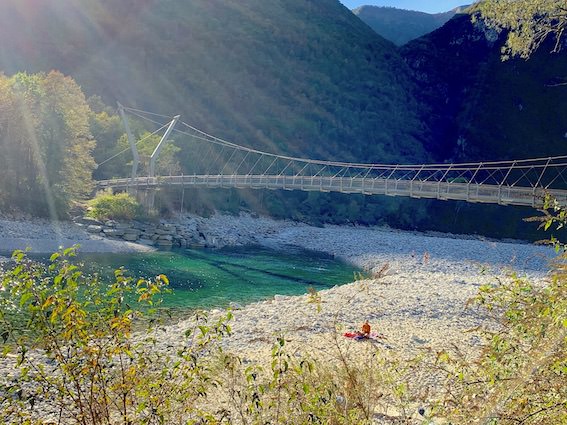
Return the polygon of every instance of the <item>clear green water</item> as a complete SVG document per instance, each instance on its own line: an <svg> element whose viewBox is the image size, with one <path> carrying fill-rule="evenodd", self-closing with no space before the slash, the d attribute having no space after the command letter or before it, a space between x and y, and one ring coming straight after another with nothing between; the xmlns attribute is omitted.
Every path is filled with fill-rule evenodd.
<svg viewBox="0 0 567 425"><path fill-rule="evenodd" d="M232 302L244 304L269 298L277 294L284 295L298 295L306 293L310 285L318 290L353 281L355 268L324 254L300 250L282 252L256 247L244 247L218 250L177 250L169 252L163 252L131 254L81 254L79 260L84 263L87 270L109 277L117 267L124 266L132 277L151 277L162 273L168 276L173 293L165 296L164 303L166 307L178 309L225 307Z"/></svg>

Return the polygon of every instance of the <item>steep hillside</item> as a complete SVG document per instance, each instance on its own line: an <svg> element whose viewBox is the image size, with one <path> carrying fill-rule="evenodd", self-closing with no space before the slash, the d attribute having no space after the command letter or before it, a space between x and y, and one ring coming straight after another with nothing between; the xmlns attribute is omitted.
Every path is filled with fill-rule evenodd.
<svg viewBox="0 0 567 425"><path fill-rule="evenodd" d="M544 45L528 62L520 59L502 62L500 55L503 37L485 28L479 23L473 25L468 14L455 17L441 28L402 47L401 52L413 71L413 76L418 88L417 95L426 107L422 119L432 135L427 148L437 160L449 162L502 160L565 155L567 151L567 85L558 85L562 82L567 83L567 55L565 51L559 54L549 54L553 46ZM455 229L462 232L527 238L536 237L535 225L522 223L522 219L537 214L531 209L442 202L430 202L424 226L442 230Z"/></svg>
<svg viewBox="0 0 567 425"><path fill-rule="evenodd" d="M408 68L392 44L377 35L336 0L289 0L280 2L257 0L222 1L216 0L0 0L0 69L7 74L22 70L33 72L57 69L74 77L88 94L100 94L109 105L116 101L167 114L181 113L184 120L224 138L246 145L306 156L375 162L420 161L427 158L421 142L422 129L416 113L417 106L411 95Z"/></svg>
<svg viewBox="0 0 567 425"><path fill-rule="evenodd" d="M495 32L486 30L480 23L473 25L468 14L456 17L435 32L412 42L402 48L402 54L413 71L414 79L418 87L417 95L429 109L422 118L433 135L428 150L441 160L479 160L512 159L565 154L567 150L567 86L557 86L556 82L567 78L567 53L549 54L551 47L543 45L529 61L519 59L503 62L500 57L501 40Z"/></svg>
<svg viewBox="0 0 567 425"><path fill-rule="evenodd" d="M418 38L435 30L443 25L448 21L457 13L456 9L444 13L432 14L416 11L400 9L392 7L366 6L362 6L353 10L353 13L380 35L396 44L396 45L401 46L412 40Z"/></svg>

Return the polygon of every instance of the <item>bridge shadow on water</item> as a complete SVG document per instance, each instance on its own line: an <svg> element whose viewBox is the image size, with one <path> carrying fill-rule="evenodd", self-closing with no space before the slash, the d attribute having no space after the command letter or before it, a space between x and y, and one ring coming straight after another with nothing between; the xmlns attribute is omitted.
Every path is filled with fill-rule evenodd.
<svg viewBox="0 0 567 425"><path fill-rule="evenodd" d="M199 258L203 262L224 272L238 279L251 284L255 284L255 282L247 277L245 273L250 272L281 279L302 285L315 285L328 288L335 286L334 284L314 280L268 270L263 268L253 267L243 264L233 262L218 260L209 260L205 255L198 254L195 250L190 250L191 256ZM232 270L230 268L238 269L238 271Z"/></svg>

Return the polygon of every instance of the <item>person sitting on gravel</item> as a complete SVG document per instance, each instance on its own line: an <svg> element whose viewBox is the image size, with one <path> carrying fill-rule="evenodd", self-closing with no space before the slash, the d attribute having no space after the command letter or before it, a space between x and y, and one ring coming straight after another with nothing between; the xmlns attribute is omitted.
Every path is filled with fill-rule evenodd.
<svg viewBox="0 0 567 425"><path fill-rule="evenodd" d="M368 338L370 335L371 331L371 327L367 319L363 324L361 328L361 331L357 333L362 337Z"/></svg>

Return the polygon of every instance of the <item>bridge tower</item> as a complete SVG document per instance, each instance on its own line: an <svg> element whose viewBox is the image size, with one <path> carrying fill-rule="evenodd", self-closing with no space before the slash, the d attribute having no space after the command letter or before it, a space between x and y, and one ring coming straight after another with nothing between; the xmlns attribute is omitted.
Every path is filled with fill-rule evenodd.
<svg viewBox="0 0 567 425"><path fill-rule="evenodd" d="M156 162L163 147L167 141L170 135L174 129L181 115L176 115L170 123L166 131L158 144L154 150L150 158L149 171L148 179L155 179L155 168ZM156 189L152 189L147 193L146 202L146 206L149 211L153 211L155 204L155 197Z"/></svg>
<svg viewBox="0 0 567 425"><path fill-rule="evenodd" d="M142 194L138 192L136 183L138 167L140 162L140 158L137 148L137 144L131 130L123 105L117 101L118 108L127 136L130 147L133 157L131 176L131 184L128 186L127 191L137 197L149 211L153 210L155 205L155 188L146 187ZM155 180L155 168L157 160L162 149L175 127L181 116L177 114L169 124L163 136L151 155L149 167L148 181Z"/></svg>

